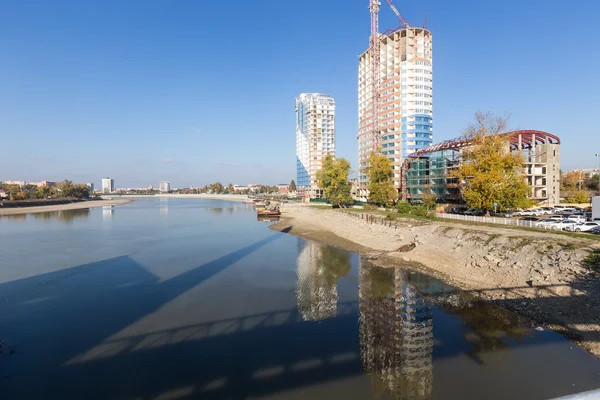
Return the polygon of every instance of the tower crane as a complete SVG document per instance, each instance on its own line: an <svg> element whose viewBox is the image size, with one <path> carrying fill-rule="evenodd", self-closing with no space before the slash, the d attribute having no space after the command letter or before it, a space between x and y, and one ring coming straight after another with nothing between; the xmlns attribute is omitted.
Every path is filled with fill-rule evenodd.
<svg viewBox="0 0 600 400"><path fill-rule="evenodd" d="M407 22L395 6L392 1L393 0L386 0L387 3L394 13L399 19L401 22L401 24L404 29L409 28L409 26Z"/></svg>
<svg viewBox="0 0 600 400"><path fill-rule="evenodd" d="M371 87L372 97L371 101L372 109L372 119L371 130L373 147L373 151L377 152L379 148L380 131L379 126L379 103L380 97L379 93L380 87L380 78L379 74L380 58L380 48L378 28L378 16L381 4L379 0L370 0L369 6L371 21L370 52L371 80ZM403 28L410 28L407 22L402 16L391 0L385 0L394 13L399 19Z"/></svg>
<svg viewBox="0 0 600 400"><path fill-rule="evenodd" d="M372 97L371 101L372 109L372 121L371 128L373 151L377 152L379 148L379 118L378 114L379 104L379 93L380 81L379 77L380 53L379 44L378 21L378 16L380 5L379 0L370 0L371 33L370 40L370 53L371 75L371 87Z"/></svg>

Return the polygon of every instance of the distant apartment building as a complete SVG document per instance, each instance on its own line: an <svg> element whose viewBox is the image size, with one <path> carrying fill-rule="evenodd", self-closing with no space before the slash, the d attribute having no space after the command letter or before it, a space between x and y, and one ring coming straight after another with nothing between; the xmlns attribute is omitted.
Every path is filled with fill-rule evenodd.
<svg viewBox="0 0 600 400"><path fill-rule="evenodd" d="M56 186L56 182L52 181L46 181L32 182L21 180L14 180L12 181L5 181L4 184L11 185L17 185L22 186L31 185L39 187L52 187Z"/></svg>
<svg viewBox="0 0 600 400"><path fill-rule="evenodd" d="M109 177L102 179L102 193L104 194L108 194L114 192L114 179L108 178Z"/></svg>
<svg viewBox="0 0 600 400"><path fill-rule="evenodd" d="M161 180L159 189L161 193L170 193L171 190L170 183L169 181L162 181Z"/></svg>
<svg viewBox="0 0 600 400"><path fill-rule="evenodd" d="M334 99L324 94L316 93L302 93L296 100L295 104L296 118L296 144L297 172L296 185L300 197L321 197L323 191L318 188L316 174L321 168L323 159L329 154L335 155L335 103Z"/></svg>
<svg viewBox="0 0 600 400"><path fill-rule="evenodd" d="M94 184L92 183L86 183L86 185L88 189L89 193L93 193L94 191Z"/></svg>
<svg viewBox="0 0 600 400"><path fill-rule="evenodd" d="M373 97L378 96L379 100L377 109L379 146L381 154L385 155L392 163L394 171L394 186L400 190L400 169L404 159L419 149L427 147L432 143L432 88L433 84L432 67L432 33L426 29L420 28L405 28L380 35L379 75L375 77L380 81L378 94L373 93L371 59L369 49L359 56L358 87L358 137L359 172L358 181L360 198L366 200L368 196L368 159L375 146L373 130Z"/></svg>
<svg viewBox="0 0 600 400"><path fill-rule="evenodd" d="M584 169L578 169L572 170L579 173L580 174L580 178L582 181L593 178L596 175L600 175L600 169L596 168L588 168Z"/></svg>

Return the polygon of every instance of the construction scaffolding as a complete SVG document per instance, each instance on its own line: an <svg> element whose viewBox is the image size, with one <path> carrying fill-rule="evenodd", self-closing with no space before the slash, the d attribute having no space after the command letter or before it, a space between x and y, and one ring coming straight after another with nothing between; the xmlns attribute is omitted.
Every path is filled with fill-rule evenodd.
<svg viewBox="0 0 600 400"><path fill-rule="evenodd" d="M459 137L420 150L410 155L404 160L401 171L401 194L404 201L418 202L423 201L425 196L435 196L440 202L451 203L461 202L460 183L457 179L451 177L451 171L460 165L462 149L472 146L473 138ZM537 201L554 204L559 202L560 168L560 154L559 149L560 139L556 136L546 132L531 130L522 130L501 134L507 137L511 151L520 152L524 158L524 173L531 192L529 197Z"/></svg>

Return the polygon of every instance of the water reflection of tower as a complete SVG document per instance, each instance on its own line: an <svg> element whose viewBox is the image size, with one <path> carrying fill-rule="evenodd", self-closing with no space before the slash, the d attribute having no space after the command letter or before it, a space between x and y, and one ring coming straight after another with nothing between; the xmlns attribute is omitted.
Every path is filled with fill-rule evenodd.
<svg viewBox="0 0 600 400"><path fill-rule="evenodd" d="M160 200L160 215L163 216L168 216L169 213L168 198L161 197Z"/></svg>
<svg viewBox="0 0 600 400"><path fill-rule="evenodd" d="M336 284L327 279L326 265L323 261L323 255L324 245L317 242L307 241L298 238L297 278L297 308L304 321L314 321L323 320L335 316L337 309L337 305L338 293Z"/></svg>
<svg viewBox="0 0 600 400"><path fill-rule="evenodd" d="M103 221L109 221L112 219L113 213L113 207L111 206L103 206L102 209L102 215Z"/></svg>
<svg viewBox="0 0 600 400"><path fill-rule="evenodd" d="M431 307L416 290L406 283L406 272L400 269L386 269L374 267L361 261L359 276L359 329L363 367L370 376L375 397L390 395L396 399L432 399L432 369L433 329Z"/></svg>

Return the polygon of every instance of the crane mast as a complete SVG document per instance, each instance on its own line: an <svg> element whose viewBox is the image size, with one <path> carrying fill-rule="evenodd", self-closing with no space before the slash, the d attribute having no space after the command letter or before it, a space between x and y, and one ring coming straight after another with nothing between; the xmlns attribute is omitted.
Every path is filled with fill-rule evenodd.
<svg viewBox="0 0 600 400"><path fill-rule="evenodd" d="M379 74L380 56L380 52L378 28L378 15L381 3L377 0L370 0L371 33L370 40L371 87L372 97L371 101L372 109L372 121L371 128L373 151L377 152L379 148L379 97L380 79Z"/></svg>
<svg viewBox="0 0 600 400"><path fill-rule="evenodd" d="M379 148L380 132L379 122L380 84L380 46L378 28L378 16L381 4L379 0L370 0L369 6L371 22L370 51L371 83L371 101L372 111L371 130L373 151L377 152ZM399 19L403 28L410 28L407 22L402 16L391 0L385 0L394 13Z"/></svg>

